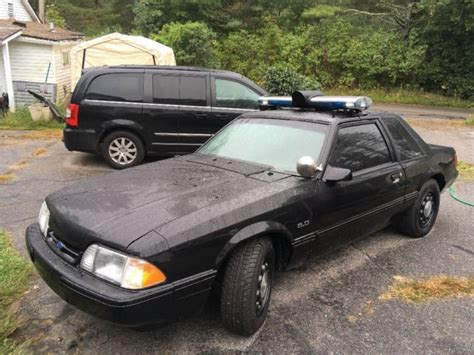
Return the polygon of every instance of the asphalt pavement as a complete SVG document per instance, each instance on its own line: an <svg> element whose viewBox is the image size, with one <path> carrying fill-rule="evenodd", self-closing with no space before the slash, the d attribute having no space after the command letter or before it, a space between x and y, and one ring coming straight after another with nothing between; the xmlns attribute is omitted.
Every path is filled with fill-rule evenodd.
<svg viewBox="0 0 474 355"><path fill-rule="evenodd" d="M153 330L141 332L119 327L97 319L70 306L51 291L38 276L34 275L29 290L15 306L23 322L15 337L20 340L29 339L29 351L36 353L118 353L250 351L284 353L461 353L474 354L474 298L454 298L413 305L397 299L385 301L378 298L393 282L396 275L419 278L444 274L456 276L466 276L474 274L474 208L460 204L444 192L437 222L432 232L424 239L410 239L389 228L343 248L331 255L321 258L309 258L303 267L277 274L268 320L258 333L249 338L232 335L220 325L218 308L215 302L210 302L203 314ZM0 184L0 227L11 233L14 246L26 257L24 234L26 226L35 220L40 206L47 194L91 176L108 173L110 169L95 155L68 152L58 139L22 139L22 132L0 131L0 174L10 170L14 175L14 181ZM461 126L440 126L428 127L415 124L414 128L429 142L455 146L460 159L474 164L474 130ZM474 182L460 182L455 185L458 193L470 201L474 201Z"/></svg>

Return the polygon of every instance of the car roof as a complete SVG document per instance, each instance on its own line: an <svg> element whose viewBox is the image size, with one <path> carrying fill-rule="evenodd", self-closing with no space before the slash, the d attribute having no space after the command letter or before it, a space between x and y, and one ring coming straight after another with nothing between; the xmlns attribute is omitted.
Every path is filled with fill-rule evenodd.
<svg viewBox="0 0 474 355"><path fill-rule="evenodd" d="M333 111L318 111L312 110L290 109L279 109L277 110L269 110L247 113L240 116L239 119L250 118L265 118L280 119L300 121L324 122L330 124L338 123L342 121L352 121L362 119L369 119L378 118L385 115L389 115L387 113L373 112L370 111L359 114L351 115L343 112Z"/></svg>

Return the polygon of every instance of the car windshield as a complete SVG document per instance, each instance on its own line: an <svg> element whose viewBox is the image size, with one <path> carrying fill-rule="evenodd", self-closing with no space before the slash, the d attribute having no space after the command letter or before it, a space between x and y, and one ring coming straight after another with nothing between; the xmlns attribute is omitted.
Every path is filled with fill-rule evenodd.
<svg viewBox="0 0 474 355"><path fill-rule="evenodd" d="M199 149L197 153L233 159L269 166L276 170L284 171L295 173L297 161L303 156L310 156L318 163L323 144L328 130L328 125L309 122L277 119L238 119L226 127Z"/></svg>

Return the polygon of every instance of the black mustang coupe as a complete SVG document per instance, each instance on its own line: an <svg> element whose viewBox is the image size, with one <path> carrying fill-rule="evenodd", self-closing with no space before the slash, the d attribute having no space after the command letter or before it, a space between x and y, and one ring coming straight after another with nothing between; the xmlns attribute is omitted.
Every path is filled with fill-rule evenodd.
<svg viewBox="0 0 474 355"><path fill-rule="evenodd" d="M49 195L41 208L38 221L27 228L26 241L31 258L40 274L52 289L66 301L95 316L132 327L141 327L177 319L201 309L213 288L219 292L222 322L231 331L246 335L255 333L263 324L268 310L275 271L286 269L308 254L318 255L395 223L410 237L423 237L433 228L440 206L440 192L452 184L457 175L455 149L425 143L399 116L386 113L365 113L370 99L362 97L307 96L296 107L247 113L234 120L193 154L177 157L90 179ZM261 98L262 106L288 106L289 98Z"/></svg>

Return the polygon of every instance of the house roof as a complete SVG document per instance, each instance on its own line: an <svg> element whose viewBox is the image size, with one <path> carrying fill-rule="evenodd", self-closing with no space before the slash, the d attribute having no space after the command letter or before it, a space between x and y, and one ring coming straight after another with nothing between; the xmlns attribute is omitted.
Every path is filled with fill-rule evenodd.
<svg viewBox="0 0 474 355"><path fill-rule="evenodd" d="M71 31L57 27L52 31L49 29L49 25L31 21L23 22L12 20L0 20L0 37L4 30L5 31L16 29L18 31L22 31L22 37L28 37L52 41L56 41L75 40L80 39L84 36L82 33Z"/></svg>
<svg viewBox="0 0 474 355"><path fill-rule="evenodd" d="M21 29L15 26L4 26L0 25L0 42L2 42L8 39L8 38L21 31Z"/></svg>

